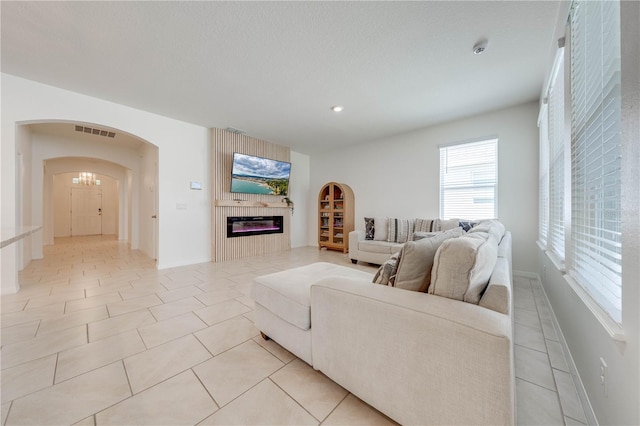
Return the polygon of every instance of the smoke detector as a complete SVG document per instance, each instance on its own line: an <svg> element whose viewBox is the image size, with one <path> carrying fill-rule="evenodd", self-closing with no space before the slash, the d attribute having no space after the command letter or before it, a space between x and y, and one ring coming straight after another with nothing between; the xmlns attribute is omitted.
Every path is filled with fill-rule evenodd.
<svg viewBox="0 0 640 426"><path fill-rule="evenodd" d="M473 47L473 53L477 55L483 54L485 50L486 50L488 42L486 39L482 39L476 43Z"/></svg>

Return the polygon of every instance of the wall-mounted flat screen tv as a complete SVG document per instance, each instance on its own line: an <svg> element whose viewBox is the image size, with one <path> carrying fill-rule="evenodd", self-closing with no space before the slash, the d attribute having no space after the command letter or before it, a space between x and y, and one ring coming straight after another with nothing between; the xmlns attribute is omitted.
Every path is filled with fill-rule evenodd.
<svg viewBox="0 0 640 426"><path fill-rule="evenodd" d="M283 196L288 195L289 180L291 167L292 163L243 154L235 152L233 156L233 161L231 181L231 193L265 194Z"/></svg>

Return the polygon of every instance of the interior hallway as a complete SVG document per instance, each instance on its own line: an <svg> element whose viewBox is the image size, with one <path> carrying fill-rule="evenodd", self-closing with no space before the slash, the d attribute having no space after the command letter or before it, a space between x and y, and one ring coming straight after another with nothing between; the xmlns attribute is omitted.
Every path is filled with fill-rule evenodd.
<svg viewBox="0 0 640 426"><path fill-rule="evenodd" d="M318 261L330 262L375 272L371 265L352 265L345 254L308 247L255 258L195 265L157 271L153 261L112 237L57 238L54 246L46 246L44 260L32 261L20 275L22 290L16 295L2 296L1 371L2 424L260 424L389 424L393 422L273 342L263 340L252 323L253 303L248 294L253 277ZM515 278L515 349L519 424L580 424L586 421L539 283L528 279Z"/></svg>

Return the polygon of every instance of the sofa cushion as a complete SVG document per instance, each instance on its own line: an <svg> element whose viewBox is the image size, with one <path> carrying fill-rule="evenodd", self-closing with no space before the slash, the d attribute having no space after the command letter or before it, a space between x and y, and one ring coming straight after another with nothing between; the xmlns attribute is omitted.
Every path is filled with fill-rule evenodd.
<svg viewBox="0 0 640 426"><path fill-rule="evenodd" d="M478 221L464 220L460 219L459 222L459 227L463 229L466 232L468 232L475 226L479 223Z"/></svg>
<svg viewBox="0 0 640 426"><path fill-rule="evenodd" d="M481 221L474 227L469 231L470 234L478 232L486 232L495 238L499 244L501 240L505 233L505 228L503 224L497 220L492 219L490 220L485 220Z"/></svg>
<svg viewBox="0 0 640 426"><path fill-rule="evenodd" d="M330 276L337 276L350 278L363 279L370 283L371 274L363 271L335 264L320 262L253 278L251 290L251 295L254 301L285 321L303 330L307 330L311 327L310 320L310 288L313 283Z"/></svg>
<svg viewBox="0 0 640 426"><path fill-rule="evenodd" d="M416 219L415 221L414 232L431 232L435 231L434 226L434 225L436 221L428 219Z"/></svg>
<svg viewBox="0 0 640 426"><path fill-rule="evenodd" d="M487 285L497 260L498 242L493 238L485 238L483 234L450 239L442 243L435 256L431 277L431 283L428 289L428 293L472 303L477 305L481 296Z"/></svg>
<svg viewBox="0 0 640 426"><path fill-rule="evenodd" d="M433 265L435 255L440 245L448 239L462 235L459 227L460 232L454 232L450 231L438 233L428 238L424 238L418 241L410 241L405 244L399 254L399 258L394 287L415 291L425 292L429 286L431 279L431 272Z"/></svg>
<svg viewBox="0 0 640 426"><path fill-rule="evenodd" d="M395 253L384 263L380 266L375 275L373 279L373 283L385 285L394 286L395 281L397 272L398 261L399 253Z"/></svg>
<svg viewBox="0 0 640 426"><path fill-rule="evenodd" d="M404 243L408 241L409 237L413 234L414 230L414 219L404 219L390 218L388 222L388 232L387 241L389 242Z"/></svg>
<svg viewBox="0 0 640 426"><path fill-rule="evenodd" d="M455 228L445 231L423 232L414 232L412 239L414 241L418 241L425 238L430 238L436 236L442 235L444 233L449 233L453 237L458 237L464 235L465 233L462 228Z"/></svg>
<svg viewBox="0 0 640 426"><path fill-rule="evenodd" d="M459 219L455 218L457 219L450 219L446 220L440 219L438 221L437 228L433 230L435 231L444 231L452 229L459 227Z"/></svg>
<svg viewBox="0 0 640 426"><path fill-rule="evenodd" d="M366 217L364 218L365 224L365 240L373 240L374 238L374 218L370 218Z"/></svg>
<svg viewBox="0 0 640 426"><path fill-rule="evenodd" d="M376 241L387 241L388 233L388 217L374 217L374 235L373 239Z"/></svg>
<svg viewBox="0 0 640 426"><path fill-rule="evenodd" d="M396 243L392 243L384 241L371 241L363 240L358 243L358 250L373 253L377 253L386 254L390 255L399 251L403 244Z"/></svg>

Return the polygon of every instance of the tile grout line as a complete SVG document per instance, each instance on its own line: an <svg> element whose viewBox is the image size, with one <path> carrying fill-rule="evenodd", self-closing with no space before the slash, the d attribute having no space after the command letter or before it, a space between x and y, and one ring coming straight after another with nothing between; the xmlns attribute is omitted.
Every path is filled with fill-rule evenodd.
<svg viewBox="0 0 640 426"><path fill-rule="evenodd" d="M551 370L554 386L558 404L562 418L563 423L565 423L565 417L566 417L559 390L557 381L556 376L553 371L554 370L549 353L549 349L546 336L544 334L544 329L543 331L543 335L547 358L548 364ZM542 319L540 318L539 299L534 295L534 300L538 313L539 320L542 326ZM543 299L540 303L545 309L549 309L549 308ZM530 281L533 290L534 283Z"/></svg>
<svg viewBox="0 0 640 426"><path fill-rule="evenodd" d="M295 398L291 395L276 382L272 379L272 376L277 373L277 371L266 377L268 378L265 379L268 380L278 388L301 408L306 412L314 419L318 421L318 424L321 424L324 420L320 420L307 409ZM288 364L286 364L281 368L285 368ZM261 382L258 383L262 383L262 380Z"/></svg>

